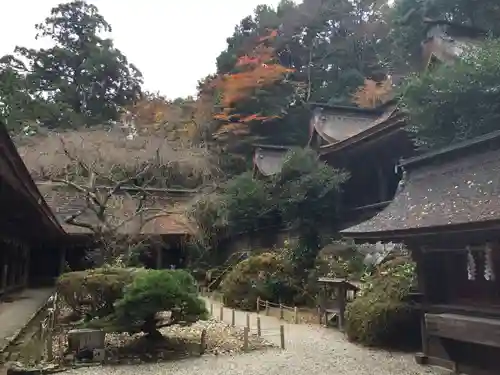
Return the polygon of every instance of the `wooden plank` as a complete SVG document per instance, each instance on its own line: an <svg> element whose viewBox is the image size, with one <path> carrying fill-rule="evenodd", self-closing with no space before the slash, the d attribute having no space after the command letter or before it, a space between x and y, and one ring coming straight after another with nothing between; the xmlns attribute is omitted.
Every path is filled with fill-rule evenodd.
<svg viewBox="0 0 500 375"><path fill-rule="evenodd" d="M429 335L452 339L460 341L500 348L500 319L494 319L455 314L431 314L427 313L425 316L425 324Z"/></svg>

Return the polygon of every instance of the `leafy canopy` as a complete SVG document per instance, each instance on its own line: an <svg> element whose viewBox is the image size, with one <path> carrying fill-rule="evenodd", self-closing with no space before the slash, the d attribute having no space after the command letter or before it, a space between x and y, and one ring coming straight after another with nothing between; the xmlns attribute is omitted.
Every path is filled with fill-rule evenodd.
<svg viewBox="0 0 500 375"><path fill-rule="evenodd" d="M118 119L121 109L139 98L141 91L142 75L113 44L113 40L101 36L111 32L111 27L98 11L97 7L84 1L74 1L61 4L53 8L44 22L36 25L37 38L46 38L54 45L50 48L34 49L16 46L15 53L26 62L26 66L19 66L19 60L9 57L4 58L2 62L10 62L0 69L0 73L4 76L8 75L9 80L2 80L0 87L0 96L5 108L13 108L22 104L22 120L38 121L47 126L70 126L91 125ZM11 127L20 121L19 116L10 109L6 112L10 119ZM13 88L19 89L17 95L12 95Z"/></svg>
<svg viewBox="0 0 500 375"><path fill-rule="evenodd" d="M411 126L410 130L414 135L419 145L426 149L442 147L457 142L473 138L499 129L500 109L500 40L491 40L474 47L467 48L459 60L452 66L441 66L436 69L420 75L414 75L404 84L402 103L408 114Z"/></svg>

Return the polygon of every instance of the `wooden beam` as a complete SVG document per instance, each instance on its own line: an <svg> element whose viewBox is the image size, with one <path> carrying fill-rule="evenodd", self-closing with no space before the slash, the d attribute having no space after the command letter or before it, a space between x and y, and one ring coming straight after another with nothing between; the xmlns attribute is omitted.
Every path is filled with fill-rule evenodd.
<svg viewBox="0 0 500 375"><path fill-rule="evenodd" d="M500 348L500 319L494 319L477 317L455 314L426 314L425 319L428 333L434 336L452 339L459 341L483 345L493 347Z"/></svg>

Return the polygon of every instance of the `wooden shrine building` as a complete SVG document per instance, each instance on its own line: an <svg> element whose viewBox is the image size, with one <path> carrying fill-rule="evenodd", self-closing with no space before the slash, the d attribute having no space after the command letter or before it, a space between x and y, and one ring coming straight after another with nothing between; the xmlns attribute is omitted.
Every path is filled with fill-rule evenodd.
<svg viewBox="0 0 500 375"><path fill-rule="evenodd" d="M4 125L0 122L0 202L2 208L0 214L0 297L16 290L31 286L37 287L46 282L52 282L60 273L64 264L64 243L66 235L42 197L17 151Z"/></svg>
<svg viewBox="0 0 500 375"><path fill-rule="evenodd" d="M422 52L424 69L431 69L438 64L445 64L449 65L454 63L468 46L474 45L478 40L485 39L488 35L486 31L466 25L454 23L446 20L438 20L424 19L426 37L422 43Z"/></svg>
<svg viewBox="0 0 500 375"><path fill-rule="evenodd" d="M348 214L344 219L352 223L362 220L373 215L388 204L394 196L401 178L401 170L396 168L401 158L409 157L415 154L414 146L404 128L405 120L395 101L390 101L380 107L373 109L365 109L354 107L344 107L313 104L313 114L310 126L311 135L310 140L311 146L317 149L321 159L333 167L349 171L351 177L344 187L343 208Z"/></svg>
<svg viewBox="0 0 500 375"><path fill-rule="evenodd" d="M124 223L115 230L119 240L133 242L144 249L139 256L141 263L150 268L169 268L170 266L181 267L185 266L187 254L186 248L194 230L183 213L184 209L197 191L193 190L151 188L139 189L133 186L123 186L110 197L106 212L106 224L112 226ZM96 206L89 203L85 193L76 191L64 184L39 181L37 185L39 190L58 221L68 235L68 249L72 249L68 259L73 268L83 268L91 265L84 265L82 261L86 252L100 247L93 228L97 228L102 224L95 213ZM104 194L115 189L111 186L96 186L97 191ZM71 225L66 222L67 218L78 214L77 220L81 225ZM139 204L143 206L144 214L136 214ZM143 201L139 197L141 190L148 194Z"/></svg>
<svg viewBox="0 0 500 375"><path fill-rule="evenodd" d="M417 355L418 362L442 366L470 375L491 375L500 374L500 131L451 147L406 160L400 164L405 171L403 186L394 199L384 210L369 220L342 231L343 235L359 242L400 242L407 246L417 264L419 296L419 304L422 314L422 353Z"/></svg>

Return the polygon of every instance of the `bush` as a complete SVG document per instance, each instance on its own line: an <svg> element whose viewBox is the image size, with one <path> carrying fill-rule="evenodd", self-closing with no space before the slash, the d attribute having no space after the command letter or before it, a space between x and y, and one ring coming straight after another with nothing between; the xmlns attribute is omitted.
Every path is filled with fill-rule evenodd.
<svg viewBox="0 0 500 375"><path fill-rule="evenodd" d="M176 324L189 324L207 316L205 302L198 297L194 278L187 272L183 270L148 270L137 275L131 284L126 287L122 298L116 302L116 309L113 319L109 322L117 330L131 333L142 332L151 337L161 336L158 330L159 328ZM167 317L162 319L159 315L160 312L167 312Z"/></svg>
<svg viewBox="0 0 500 375"><path fill-rule="evenodd" d="M289 272L287 263L281 255L272 253L265 253L257 256L252 256L241 262L236 265L231 272L226 275L221 284L221 290L223 297L224 304L230 307L238 308L246 310L254 310L256 306L257 297L274 302L287 302L292 300L296 289L292 286L293 278Z"/></svg>
<svg viewBox="0 0 500 375"><path fill-rule="evenodd" d="M123 291L126 285L132 282L133 278L141 269L133 268L120 268L106 267L104 268L92 269L83 271L71 272L61 275L57 282L57 291L69 307L80 316L86 315L90 318L98 317L102 317L112 312L114 303L123 296Z"/></svg>
<svg viewBox="0 0 500 375"><path fill-rule="evenodd" d="M411 347L420 343L420 329L419 314L406 302L409 292L415 285L414 264L406 259L402 258L396 258L381 265L373 275L368 276L358 298L347 306L346 315L346 334L350 340L359 342L368 346Z"/></svg>

